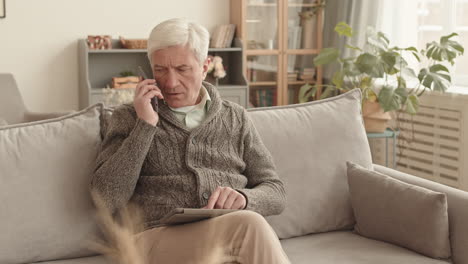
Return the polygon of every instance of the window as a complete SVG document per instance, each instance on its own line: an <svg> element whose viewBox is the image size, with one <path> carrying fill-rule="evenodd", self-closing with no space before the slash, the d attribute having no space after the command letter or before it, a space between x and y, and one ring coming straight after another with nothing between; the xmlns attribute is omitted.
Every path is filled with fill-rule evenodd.
<svg viewBox="0 0 468 264"><path fill-rule="evenodd" d="M455 32L459 34L458 41L464 46L465 50L468 50L468 15L466 15L468 11L468 0L417 0L417 44L418 48L425 48L425 44L433 40L438 40L443 35L447 35L452 32ZM457 86L468 86L468 55L464 55L458 58L457 58L455 66L452 70L453 84Z"/></svg>

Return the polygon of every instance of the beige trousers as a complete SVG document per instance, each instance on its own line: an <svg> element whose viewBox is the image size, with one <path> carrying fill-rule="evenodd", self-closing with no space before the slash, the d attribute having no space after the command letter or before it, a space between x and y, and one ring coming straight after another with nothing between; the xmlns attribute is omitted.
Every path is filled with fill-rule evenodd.
<svg viewBox="0 0 468 264"><path fill-rule="evenodd" d="M138 246L143 249L148 264L187 264L191 263L210 264L231 263L254 264L263 264L290 263L274 231L260 214L250 211L239 211L202 221L181 225L159 227L147 230L136 235Z"/></svg>

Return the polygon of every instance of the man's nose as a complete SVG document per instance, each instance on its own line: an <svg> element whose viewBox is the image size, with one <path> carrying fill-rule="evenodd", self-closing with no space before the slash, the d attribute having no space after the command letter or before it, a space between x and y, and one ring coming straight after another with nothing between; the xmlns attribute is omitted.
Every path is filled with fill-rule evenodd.
<svg viewBox="0 0 468 264"><path fill-rule="evenodd" d="M173 88L175 88L178 84L178 79L177 75L174 70L169 70L167 77L165 81L165 86L170 89Z"/></svg>

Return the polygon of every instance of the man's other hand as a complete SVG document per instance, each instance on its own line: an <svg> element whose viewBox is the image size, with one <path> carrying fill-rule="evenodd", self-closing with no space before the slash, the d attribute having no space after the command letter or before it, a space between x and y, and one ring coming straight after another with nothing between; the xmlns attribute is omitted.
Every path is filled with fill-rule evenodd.
<svg viewBox="0 0 468 264"><path fill-rule="evenodd" d="M218 187L211 195L206 206L201 209L244 209L246 206L246 198L240 193L233 189L229 187Z"/></svg>

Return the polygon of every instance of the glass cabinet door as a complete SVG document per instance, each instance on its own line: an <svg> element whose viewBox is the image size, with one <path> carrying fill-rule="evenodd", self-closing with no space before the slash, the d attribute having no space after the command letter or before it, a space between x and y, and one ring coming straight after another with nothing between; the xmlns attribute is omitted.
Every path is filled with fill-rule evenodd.
<svg viewBox="0 0 468 264"><path fill-rule="evenodd" d="M279 0L247 0L246 17L246 49L251 50L259 49L276 50L279 48L278 37Z"/></svg>
<svg viewBox="0 0 468 264"><path fill-rule="evenodd" d="M251 55L247 57L247 72L246 76L249 83L250 94L249 94L251 106L256 107L273 106L278 104L278 55Z"/></svg>
<svg viewBox="0 0 468 264"><path fill-rule="evenodd" d="M286 71L287 95L287 104L294 104L300 102L298 101L300 87L307 83L307 84L314 85L317 83L317 70L313 63L313 59L317 55L313 54L307 55L288 55L286 62Z"/></svg>
<svg viewBox="0 0 468 264"><path fill-rule="evenodd" d="M287 0L285 3L286 28L285 33L286 45L287 49L293 50L298 49L318 49L317 27L318 29L317 20L318 22L317 15L321 8L320 3L316 0Z"/></svg>

